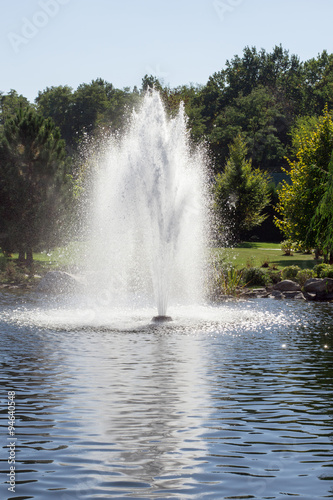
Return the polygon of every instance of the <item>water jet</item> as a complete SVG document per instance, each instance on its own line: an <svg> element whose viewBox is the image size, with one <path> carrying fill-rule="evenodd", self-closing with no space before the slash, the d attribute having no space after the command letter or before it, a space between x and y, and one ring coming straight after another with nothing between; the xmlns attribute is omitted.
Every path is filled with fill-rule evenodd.
<svg viewBox="0 0 333 500"><path fill-rule="evenodd" d="M191 145L183 104L174 118L168 117L158 92L154 90L147 93L139 110L133 112L126 131L121 138L113 136L107 137L93 161L90 211L90 240L87 263L90 279L89 287L94 297L103 296L103 303L124 307L157 307L157 318L167 318L167 308L175 304L195 304L202 301L203 266L205 261L207 217L205 188L206 164L203 151Z"/></svg>

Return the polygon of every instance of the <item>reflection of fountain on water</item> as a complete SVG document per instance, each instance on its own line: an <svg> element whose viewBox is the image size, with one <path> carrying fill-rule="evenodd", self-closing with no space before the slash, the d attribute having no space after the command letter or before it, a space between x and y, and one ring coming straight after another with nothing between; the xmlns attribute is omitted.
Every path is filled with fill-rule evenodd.
<svg viewBox="0 0 333 500"><path fill-rule="evenodd" d="M133 113L127 132L120 140L112 137L107 140L94 175L91 226L91 242L88 265L92 277L90 288L96 297L103 295L111 306L126 306L139 307L143 305L157 307L157 321L170 318L166 315L168 305L198 303L202 298L202 269L204 261L206 216L205 195L205 162L199 149L191 151L184 112L182 105L175 119L168 119L157 91L147 92L139 113Z"/></svg>

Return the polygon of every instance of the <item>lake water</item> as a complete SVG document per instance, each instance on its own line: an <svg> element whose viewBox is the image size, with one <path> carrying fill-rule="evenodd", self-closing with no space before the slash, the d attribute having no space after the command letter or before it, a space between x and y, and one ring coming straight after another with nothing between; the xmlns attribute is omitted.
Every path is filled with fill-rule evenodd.
<svg viewBox="0 0 333 500"><path fill-rule="evenodd" d="M162 325L150 324L154 310L111 311L106 307L80 307L72 303L53 303L32 294L19 295L7 292L0 295L1 371L1 498L48 500L128 498L143 499L290 499L312 500L333 497L333 349L333 304L319 304L265 299L224 304L219 307L176 308L167 312L175 318L173 322ZM15 493L9 492L6 477L8 469L7 391L15 391Z"/></svg>

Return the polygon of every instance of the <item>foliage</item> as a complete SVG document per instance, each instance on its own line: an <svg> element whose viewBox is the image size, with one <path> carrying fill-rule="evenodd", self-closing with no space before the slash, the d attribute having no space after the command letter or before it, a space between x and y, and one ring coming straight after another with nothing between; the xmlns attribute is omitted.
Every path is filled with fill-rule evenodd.
<svg viewBox="0 0 333 500"><path fill-rule="evenodd" d="M225 295L238 295L238 294L243 286L241 285L242 279L242 272L238 270L231 266L221 273L220 278L220 284Z"/></svg>
<svg viewBox="0 0 333 500"><path fill-rule="evenodd" d="M333 265L331 265L324 263L320 263L322 264L319 264L314 267L314 271L316 275L316 277L321 278L327 277L332 278L333 278Z"/></svg>
<svg viewBox="0 0 333 500"><path fill-rule="evenodd" d="M3 131L3 127L6 120L14 117L18 109L21 107L27 108L28 107L32 107L28 101L24 96L20 95L14 90L12 88L7 95L0 91L0 131Z"/></svg>
<svg viewBox="0 0 333 500"><path fill-rule="evenodd" d="M294 162L289 159L291 184L283 183L283 187L279 192L279 201L277 207L280 218L276 218L276 224L288 239L302 243L308 247L322 246L323 242L319 234L327 221L331 220L331 206L330 201L332 194L332 180L328 170L332 171L333 165L330 161L333 148L333 122L327 106L314 131L303 128L297 133L296 142L298 148ZM331 242L331 231L327 231L324 238L326 245Z"/></svg>
<svg viewBox="0 0 333 500"><path fill-rule="evenodd" d="M333 54L328 54L325 50L315 58L303 62L280 45L274 47L271 52L246 46L241 55L236 55L225 63L222 69L211 75L205 85L181 85L172 89L153 75L144 75L140 89L117 88L111 83L99 78L87 83L81 83L75 90L67 85L48 87L39 93L33 105L25 97L12 90L5 94L0 91L0 143L3 136L5 123L13 119L20 108L35 110L47 120L51 118L65 141L66 153L76 160L81 146L87 135L99 137L110 132L123 133L129 112L140 104L143 93L152 85L159 89L167 112L172 116L177 112L180 102L184 103L192 139L197 142L204 141L209 151L213 170L219 183L227 170L226 164L230 163L230 149L234 144L234 138L241 134L252 162L244 159L243 164L253 167L251 177L256 170L275 172L290 165L292 181L291 187L284 185L281 191L279 201L273 202L279 211L276 222L286 239L290 239L307 248L315 248L315 244L320 246L327 254L332 251L333 238L331 229L333 225L333 165L329 163L333 144L330 112L333 108ZM260 209L255 216L243 206L244 220L236 220L234 229L230 227L232 239L249 236L247 232L260 224L261 238L265 238L269 230L272 234L272 241L280 241L280 233L273 234L269 225L275 214L272 206L266 210L267 220ZM231 218L239 199L237 190L232 189L227 197L228 205L221 203L219 212L226 221ZM3 196L5 183L12 184L3 145L0 150L0 170L7 173L0 181ZM217 187L217 207L226 194L222 188ZM13 210L8 208L6 218L14 216ZM65 190L69 178L65 176ZM251 200L250 207L254 205L257 200ZM319 116L326 104L324 115ZM240 187L240 191L245 187L245 181Z"/></svg>
<svg viewBox="0 0 333 500"><path fill-rule="evenodd" d="M73 96L72 88L68 86L60 86L54 87L47 87L43 92L39 92L35 101L37 105L38 112L46 118L51 118L59 128L61 133L61 136L69 146L72 142L73 129L72 118Z"/></svg>
<svg viewBox="0 0 333 500"><path fill-rule="evenodd" d="M86 133L94 133L100 128L104 127L112 131L116 131L122 129L126 123L126 118L129 110L136 106L140 98L139 93L136 88L132 92L127 88L121 90L116 88L110 83L100 78L88 83L80 84L75 91L70 87L66 86L50 87L39 93L35 101L37 105L37 110L46 118L51 117L56 125L60 128L62 138L65 139L68 150L73 152Z"/></svg>
<svg viewBox="0 0 333 500"><path fill-rule="evenodd" d="M296 277L301 269L300 267L296 265L291 265L293 266L286 266L282 271L282 279L292 280L296 279Z"/></svg>
<svg viewBox="0 0 333 500"><path fill-rule="evenodd" d="M318 54L317 58L313 58L307 61L303 65L303 74L302 111L308 114L315 115L319 115L326 104L332 105L333 93L333 54L328 54L325 49L321 54Z"/></svg>
<svg viewBox="0 0 333 500"><path fill-rule="evenodd" d="M225 64L225 69L211 76L207 84L199 93L197 101L206 135L211 145L215 160L215 169L220 171L225 163L228 152L227 146L235 135L242 131L248 142L254 166L266 169L272 169L284 163L284 157L290 142L288 131L301 107L302 95L301 87L302 79L302 65L296 55L291 55L280 46L276 46L270 54L263 49L258 52L255 47L245 47L242 57L236 56Z"/></svg>
<svg viewBox="0 0 333 500"><path fill-rule="evenodd" d="M27 259L31 264L33 250L45 245L54 244L57 238L64 230L63 225L65 220L64 213L66 201L70 199L71 190L67 175L68 165L65 152L64 143L61 139L59 130L54 125L51 119L45 119L30 108L19 108L15 116L5 121L3 138L0 147L0 213L4 232L7 237L2 241L3 249L9 251L18 250L22 260L27 253Z"/></svg>
<svg viewBox="0 0 333 500"><path fill-rule="evenodd" d="M275 284L281 281L281 271L279 271L274 268L268 268L267 271L267 275L269 279L269 283L267 284L273 283L271 284Z"/></svg>
<svg viewBox="0 0 333 500"><path fill-rule="evenodd" d="M67 151L74 153L84 133L96 133L101 126L113 131L122 129L126 123L127 110L136 106L140 101L141 95L152 85L159 90L168 111L172 114L178 109L180 100L184 102L192 137L196 141L204 139L209 143L216 173L222 171L228 155L228 145L239 132L246 138L254 167L266 170L273 170L287 164L284 158L292 140L291 129L302 117L317 117L327 102L330 109L333 105L333 55L324 51L315 58L303 62L279 45L270 52L246 46L241 55L236 55L225 63L223 69L211 75L205 85L182 85L172 89L154 75L143 76L140 90L133 88L118 89L111 83L100 78L80 84L75 91L67 85L48 87L39 93L35 101L38 112L46 118L51 117L60 129L62 137L66 141ZM0 94L0 130L6 116L12 116L21 103L24 107L29 105L27 99L12 90L6 95Z"/></svg>
<svg viewBox="0 0 333 500"><path fill-rule="evenodd" d="M223 173L216 176L215 197L215 205L225 231L227 229L230 241L237 241L241 239L244 233L253 227L261 224L265 217L262 212L269 203L269 183L268 176L257 169L253 169L251 165L251 161L246 159L247 149L246 141L239 134L230 146L230 154Z"/></svg>
<svg viewBox="0 0 333 500"><path fill-rule="evenodd" d="M328 168L327 180L323 186L324 193L319 202L311 221L310 229L314 232L314 236L317 246L323 249L324 253L327 254L333 251L333 150L332 153Z"/></svg>
<svg viewBox="0 0 333 500"><path fill-rule="evenodd" d="M246 284L253 286L257 285L258 286L266 286L270 281L269 275L263 270L261 268L257 267L252 267L248 268L244 268L242 274L243 282Z"/></svg>
<svg viewBox="0 0 333 500"><path fill-rule="evenodd" d="M315 274L314 270L308 269L302 269L298 271L296 276L295 278L298 283L303 287L305 283L308 279L312 278L316 275Z"/></svg>
<svg viewBox="0 0 333 500"><path fill-rule="evenodd" d="M288 239L281 242L280 247L281 245L281 250L285 253L283 254L288 256L292 255L292 253L294 245L292 240Z"/></svg>
<svg viewBox="0 0 333 500"><path fill-rule="evenodd" d="M242 271L238 270L226 260L226 255L224 253L215 253L211 254L208 267L209 273L209 277L207 283L208 293L213 300L217 299L223 295L230 295L237 296L245 285L242 282Z"/></svg>
<svg viewBox="0 0 333 500"><path fill-rule="evenodd" d="M161 83L158 78L152 75L147 74L143 77L142 81L141 92L144 93L148 90L151 89L155 89L163 92L163 88Z"/></svg>

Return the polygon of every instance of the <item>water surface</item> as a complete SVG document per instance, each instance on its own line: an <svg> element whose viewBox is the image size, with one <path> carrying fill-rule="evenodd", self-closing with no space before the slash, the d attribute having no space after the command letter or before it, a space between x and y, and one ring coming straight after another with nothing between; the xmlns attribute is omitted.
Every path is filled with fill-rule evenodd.
<svg viewBox="0 0 333 500"><path fill-rule="evenodd" d="M332 323L333 305L269 300L230 303L217 307L175 308L169 311L175 321L164 325L151 325L150 320L154 310L114 311L104 307L80 308L75 304L46 302L34 294L19 296L3 292L0 298L1 371L2 398L1 419L2 448L1 461L2 481L1 498L46 500L129 498L141 499L196 498L219 499L308 499L333 498L332 345L333 330ZM9 494L5 483L8 466L6 399L9 390L16 392L16 494Z"/></svg>

